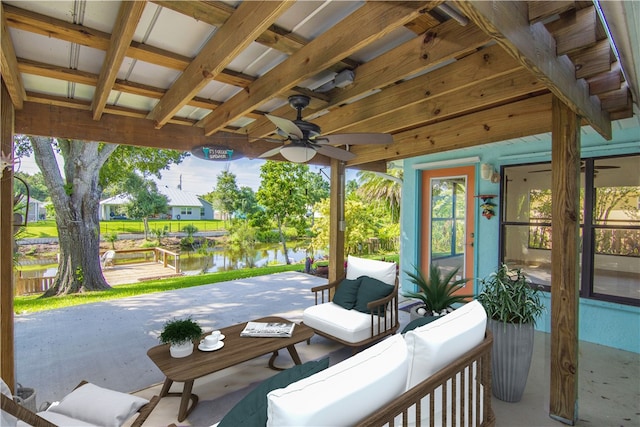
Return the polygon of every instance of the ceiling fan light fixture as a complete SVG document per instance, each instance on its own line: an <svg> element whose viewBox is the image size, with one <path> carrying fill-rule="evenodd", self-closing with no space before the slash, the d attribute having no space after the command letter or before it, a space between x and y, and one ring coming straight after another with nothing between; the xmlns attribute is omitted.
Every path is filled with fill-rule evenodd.
<svg viewBox="0 0 640 427"><path fill-rule="evenodd" d="M280 154L286 159L292 162L297 163L304 163L312 159L316 155L316 151L312 148L307 146L294 144L290 144L285 146L280 149Z"/></svg>

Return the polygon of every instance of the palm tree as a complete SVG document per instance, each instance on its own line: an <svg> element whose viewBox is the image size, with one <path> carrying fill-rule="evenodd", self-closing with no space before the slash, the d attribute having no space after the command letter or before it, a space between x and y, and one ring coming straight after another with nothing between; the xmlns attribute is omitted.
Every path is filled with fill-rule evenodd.
<svg viewBox="0 0 640 427"><path fill-rule="evenodd" d="M390 211L393 222L399 222L400 210L401 190L403 179L403 169L396 167L388 169L387 173L383 173L366 171L360 171L357 175L359 185L358 192L359 196L366 200L373 200L382 201Z"/></svg>

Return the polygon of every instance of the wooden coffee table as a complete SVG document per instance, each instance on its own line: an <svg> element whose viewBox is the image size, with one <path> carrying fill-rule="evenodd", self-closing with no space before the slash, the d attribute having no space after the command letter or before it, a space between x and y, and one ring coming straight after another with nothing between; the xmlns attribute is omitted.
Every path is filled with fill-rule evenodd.
<svg viewBox="0 0 640 427"><path fill-rule="evenodd" d="M274 353L269 361L269 367L275 370L274 361L278 354L278 350L286 348L295 364L302 364L294 345L312 338L314 334L313 330L303 324L296 324L292 337L288 338L267 338L239 337L247 322L220 329L225 336L224 347L217 351L205 352L195 349L192 355L182 358L174 358L170 356L169 344L159 345L148 350L147 355L162 372L166 377L160 394L160 398L167 396L182 396L177 420L182 422L198 403L198 396L192 393L193 384L196 379L269 353ZM184 382L182 393L168 393L173 381ZM265 317L254 321L259 322L290 322L279 317ZM189 408L189 400L193 401Z"/></svg>

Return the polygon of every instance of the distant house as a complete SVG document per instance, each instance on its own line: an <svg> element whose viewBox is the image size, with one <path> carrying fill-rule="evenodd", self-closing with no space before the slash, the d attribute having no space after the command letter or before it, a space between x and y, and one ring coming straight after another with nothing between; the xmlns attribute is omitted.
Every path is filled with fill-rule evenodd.
<svg viewBox="0 0 640 427"><path fill-rule="evenodd" d="M157 190L168 198L168 211L163 217L176 220L193 220L214 219L214 211L212 205L205 200L190 192L162 187ZM100 220L109 220L124 213L124 207L129 201L131 197L127 194L121 194L101 201L99 215Z"/></svg>
<svg viewBox="0 0 640 427"><path fill-rule="evenodd" d="M46 219L46 205L47 203L31 198L29 202L29 208L27 222L35 222Z"/></svg>

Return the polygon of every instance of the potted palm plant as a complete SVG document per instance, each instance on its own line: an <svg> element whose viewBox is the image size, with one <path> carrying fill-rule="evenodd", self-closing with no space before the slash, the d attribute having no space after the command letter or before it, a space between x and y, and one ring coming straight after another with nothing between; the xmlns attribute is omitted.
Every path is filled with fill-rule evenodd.
<svg viewBox="0 0 640 427"><path fill-rule="evenodd" d="M189 317L184 319L175 319L166 322L161 333L159 338L161 343L166 344L170 344L170 352L171 356L177 358L186 357L193 353L194 345L194 341L200 339L203 333L202 329L198 323Z"/></svg>
<svg viewBox="0 0 640 427"><path fill-rule="evenodd" d="M540 298L540 290L531 284L525 275L520 269L510 270L506 265L502 264L497 271L481 281L482 290L476 299L484 306L488 318L487 327L493 334L492 363L492 387L493 393L498 399L509 402L520 402L525 389L533 352L535 320L545 310Z"/></svg>
<svg viewBox="0 0 640 427"><path fill-rule="evenodd" d="M410 281L420 289L416 292L406 292L402 294L406 297L419 299L422 303L412 308L411 315L411 320L415 320L427 316L437 317L453 311L453 305L459 303L465 303L466 299L472 297L472 295L463 295L454 293L462 288L469 279L461 279L453 280L460 267L457 267L447 274L442 274L439 267L435 264L431 264L429 270L429 275L427 279L424 275L415 265L416 273L405 271L410 278Z"/></svg>

